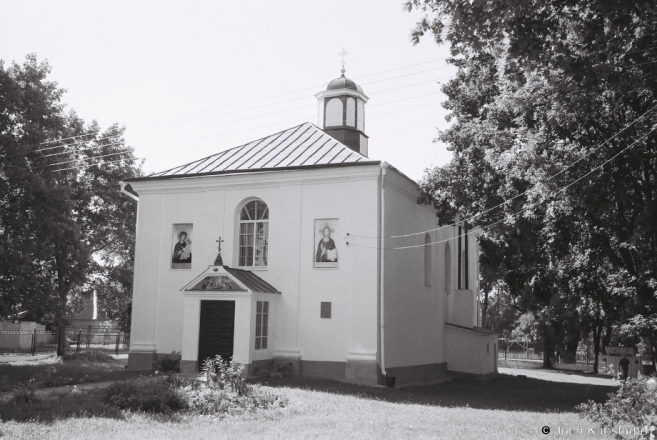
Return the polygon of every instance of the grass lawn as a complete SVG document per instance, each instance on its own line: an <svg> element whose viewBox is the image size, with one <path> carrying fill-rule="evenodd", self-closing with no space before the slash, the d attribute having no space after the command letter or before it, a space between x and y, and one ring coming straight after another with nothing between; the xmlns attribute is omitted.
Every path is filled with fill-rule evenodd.
<svg viewBox="0 0 657 440"><path fill-rule="evenodd" d="M576 404L592 399L600 401L616 387L586 383L588 378L581 379L581 383L569 383L503 374L496 378L486 379L459 377L453 381L426 387L395 389L361 386L321 379L299 378L259 381L265 388L289 398L290 404L284 408L219 419L197 416L184 417L172 422L158 416L127 414L121 419L96 417L60 420L50 424L34 422L24 423L7 422L0 425L0 430L7 438L140 439L182 437L186 439L222 438L273 438L296 439L316 438L365 439L396 438L503 439L543 439L556 435L561 438L605 438L593 424L578 417L573 408ZM548 437L540 431L543 426L549 426L552 432Z"/></svg>
<svg viewBox="0 0 657 440"><path fill-rule="evenodd" d="M35 365L22 365L0 364L0 392L11 391L27 385L34 388L44 388L60 386L138 377L140 372L125 371L126 360L115 360L106 354L92 351L69 355L58 362L47 361L42 363L35 362Z"/></svg>

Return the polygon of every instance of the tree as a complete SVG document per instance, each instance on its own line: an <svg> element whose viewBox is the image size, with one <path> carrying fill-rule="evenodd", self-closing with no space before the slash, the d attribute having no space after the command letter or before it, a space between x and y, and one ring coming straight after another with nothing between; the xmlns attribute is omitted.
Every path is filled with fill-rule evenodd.
<svg viewBox="0 0 657 440"><path fill-rule="evenodd" d="M425 33L431 33L437 43L448 42L459 74L442 88L449 98L445 105L457 122L438 137L454 151L454 159L446 168L429 172L422 183L440 214L457 211L485 229L482 265L490 255L498 257L493 272L520 298L519 305L541 319L545 340L561 339L561 343L574 347L574 333L592 329L597 351L603 329L621 321L631 326L633 316L645 316L644 324L656 316L657 224L654 220L657 207L657 139L655 135L657 76L654 66L657 41L655 1L514 2L488 1L417 0L406 3L407 9L418 8L429 13L411 34L416 44ZM560 310L574 311L567 326L558 315ZM646 325L634 327L646 335ZM490 209L504 200L502 208Z"/></svg>
<svg viewBox="0 0 657 440"><path fill-rule="evenodd" d="M47 79L50 68L46 62L38 63L35 55L29 55L23 65L13 64L7 68L0 62L0 183L0 311L5 316L21 309L40 319L54 321L59 333L58 355L63 353L68 299L73 295L89 293L89 282L105 275L108 266L97 264L93 257L116 260L121 251L128 252L131 246L129 242L135 207L118 194L118 180L141 174L131 150L122 139L123 129L114 125L102 133L95 122L88 126L72 111L67 112L61 100L64 91Z"/></svg>

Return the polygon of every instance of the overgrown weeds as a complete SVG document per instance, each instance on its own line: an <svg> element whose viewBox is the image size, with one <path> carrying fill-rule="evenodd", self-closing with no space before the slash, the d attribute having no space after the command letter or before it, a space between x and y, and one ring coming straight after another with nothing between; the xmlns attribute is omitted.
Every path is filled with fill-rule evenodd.
<svg viewBox="0 0 657 440"><path fill-rule="evenodd" d="M31 390L22 390L17 392L12 400L0 403L0 413L3 422L9 421L24 422L43 422L47 423L74 417L101 417L119 419L124 417L121 410L104 403L91 391L79 391L53 396L39 397Z"/></svg>
<svg viewBox="0 0 657 440"><path fill-rule="evenodd" d="M202 370L205 376L207 385L211 388L216 388L222 390L229 390L241 396L249 389L243 377L244 366L236 363L232 360L225 362L219 354L214 358L209 358L205 360Z"/></svg>
<svg viewBox="0 0 657 440"><path fill-rule="evenodd" d="M172 352L171 355L166 355L159 359L157 363L156 370L166 373L169 372L179 372L180 366L180 356L177 352Z"/></svg>
<svg viewBox="0 0 657 440"><path fill-rule="evenodd" d="M62 356L63 361L80 361L94 363L113 363L117 361L113 357L102 351L98 350L84 350L86 351L76 352Z"/></svg>
<svg viewBox="0 0 657 440"><path fill-rule="evenodd" d="M611 433L618 439L632 439L647 438L650 431L657 431L657 379L644 377L636 379L629 379L622 381L620 387L616 392L608 394L609 398L605 403L590 401L577 407L581 416L599 424L605 432Z"/></svg>
<svg viewBox="0 0 657 440"><path fill-rule="evenodd" d="M187 408L187 405L179 388L174 383L175 381L167 377L165 380L159 380L139 379L116 383L101 392L101 400L105 403L119 409L135 411L159 413L167 414Z"/></svg>

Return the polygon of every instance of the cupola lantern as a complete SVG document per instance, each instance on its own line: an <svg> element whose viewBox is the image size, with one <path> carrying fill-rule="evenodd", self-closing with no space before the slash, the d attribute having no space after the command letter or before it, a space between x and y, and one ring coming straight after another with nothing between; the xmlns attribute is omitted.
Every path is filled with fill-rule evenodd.
<svg viewBox="0 0 657 440"><path fill-rule="evenodd" d="M364 132L365 124L364 105L369 99L355 82L345 77L344 57L347 53L343 50L340 54L343 58L342 62L341 77L335 79L329 83L326 89L315 95L319 102L318 114L318 125L328 134L348 147L366 157L368 156L368 138Z"/></svg>

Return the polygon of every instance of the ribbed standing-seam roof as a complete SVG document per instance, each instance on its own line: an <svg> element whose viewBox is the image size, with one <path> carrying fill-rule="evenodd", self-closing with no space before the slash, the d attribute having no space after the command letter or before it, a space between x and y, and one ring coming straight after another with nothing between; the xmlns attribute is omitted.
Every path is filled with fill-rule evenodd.
<svg viewBox="0 0 657 440"><path fill-rule="evenodd" d="M151 177L164 176L189 175L226 171L237 171L292 167L360 162L368 158L350 149L311 123L305 123L300 125L195 161L161 172L152 174Z"/></svg>
<svg viewBox="0 0 657 440"><path fill-rule="evenodd" d="M224 270L236 278L245 285L249 289L254 292L267 293L280 293L279 291L261 278L255 274L249 271L227 267L228 266L224 266Z"/></svg>

